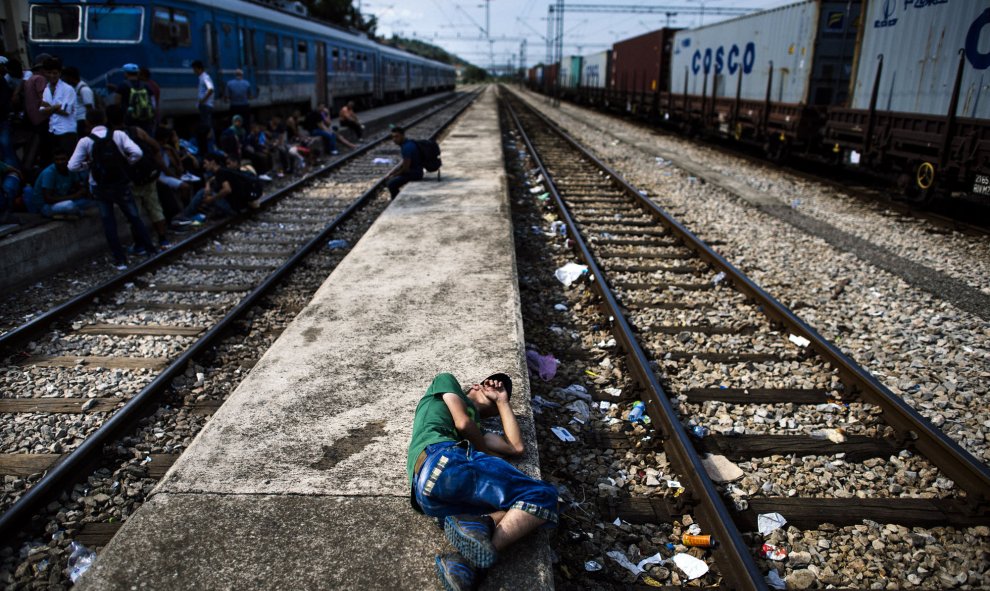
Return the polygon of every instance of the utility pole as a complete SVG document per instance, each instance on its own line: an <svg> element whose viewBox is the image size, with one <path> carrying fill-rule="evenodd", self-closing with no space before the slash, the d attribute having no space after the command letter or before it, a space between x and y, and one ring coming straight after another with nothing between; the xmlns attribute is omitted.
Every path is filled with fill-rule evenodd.
<svg viewBox="0 0 990 591"><path fill-rule="evenodd" d="M489 61L490 67L494 68L494 63L493 42L491 38L490 19L490 6L491 0L485 0L485 7L486 11L485 16L485 31L489 46Z"/></svg>

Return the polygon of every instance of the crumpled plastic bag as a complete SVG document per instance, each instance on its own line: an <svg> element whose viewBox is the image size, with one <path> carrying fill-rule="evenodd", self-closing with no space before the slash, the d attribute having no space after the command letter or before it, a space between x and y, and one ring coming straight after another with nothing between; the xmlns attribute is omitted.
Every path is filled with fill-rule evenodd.
<svg viewBox="0 0 990 591"><path fill-rule="evenodd" d="M584 274L588 273L588 268L586 265L582 265L575 263L567 263L567 264L557 269L554 274L555 278L562 283L565 287L569 287L570 285Z"/></svg>
<svg viewBox="0 0 990 591"><path fill-rule="evenodd" d="M785 525L787 522L785 518L779 513L758 514L758 529L760 533L765 536Z"/></svg>
<svg viewBox="0 0 990 591"><path fill-rule="evenodd" d="M573 400L564 406L564 408L572 412L583 422L587 422L590 418L590 408L587 402L580 400Z"/></svg>
<svg viewBox="0 0 990 591"><path fill-rule="evenodd" d="M88 570L96 558L96 553L90 550L82 544L77 542L72 542L70 545L71 553L68 560L68 575L72 583L76 582L78 578Z"/></svg>
<svg viewBox="0 0 990 591"><path fill-rule="evenodd" d="M631 572L633 575L638 577L643 572L643 569L634 564L620 551L611 551L605 554L611 558L624 568Z"/></svg>
<svg viewBox="0 0 990 591"><path fill-rule="evenodd" d="M593 400L585 387L579 384L572 384L567 387L560 390L561 393L564 394L567 399L576 399L583 400L589 403Z"/></svg>
<svg viewBox="0 0 990 591"><path fill-rule="evenodd" d="M549 381L555 377L557 369L557 361L552 354L541 355L536 351L532 350L528 350L526 354L527 365L532 372L537 373L542 380Z"/></svg>

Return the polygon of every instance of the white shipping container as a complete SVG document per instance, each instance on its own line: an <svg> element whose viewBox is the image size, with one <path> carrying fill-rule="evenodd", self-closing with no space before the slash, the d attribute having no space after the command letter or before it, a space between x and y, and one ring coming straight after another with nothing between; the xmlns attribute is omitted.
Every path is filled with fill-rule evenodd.
<svg viewBox="0 0 990 591"><path fill-rule="evenodd" d="M608 68L610 51L607 50L586 56L583 59L581 82L581 86L585 87L600 88L606 88L608 80Z"/></svg>
<svg viewBox="0 0 990 591"><path fill-rule="evenodd" d="M579 85L581 72L580 69L581 57L574 55L563 56L561 63L560 76L560 86L567 88L574 88Z"/></svg>
<svg viewBox="0 0 990 591"><path fill-rule="evenodd" d="M964 51L965 62L957 116L990 119L990 0L877 0L869 3L862 23L863 32L852 90L851 107L868 110L876 76L879 55L884 55L877 105L877 110L947 116L958 67L960 49Z"/></svg>
<svg viewBox="0 0 990 591"><path fill-rule="evenodd" d="M810 0L698 28L678 31L674 38L670 87L675 94L682 94L687 77L687 94L700 95L704 91L711 97L714 71L717 85L716 96L735 98L740 69L742 73L741 98L745 100L765 100L768 75L773 62L772 101L786 103L803 103L807 101L819 15L819 3Z"/></svg>

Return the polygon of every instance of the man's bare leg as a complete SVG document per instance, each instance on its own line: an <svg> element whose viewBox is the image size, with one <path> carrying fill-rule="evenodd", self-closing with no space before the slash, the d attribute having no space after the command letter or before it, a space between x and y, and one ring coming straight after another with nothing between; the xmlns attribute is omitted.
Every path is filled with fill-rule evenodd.
<svg viewBox="0 0 990 591"><path fill-rule="evenodd" d="M506 548L546 522L546 520L535 516L519 509L508 509L500 519L496 519L494 515L492 517L497 523L492 539L492 543L500 554Z"/></svg>

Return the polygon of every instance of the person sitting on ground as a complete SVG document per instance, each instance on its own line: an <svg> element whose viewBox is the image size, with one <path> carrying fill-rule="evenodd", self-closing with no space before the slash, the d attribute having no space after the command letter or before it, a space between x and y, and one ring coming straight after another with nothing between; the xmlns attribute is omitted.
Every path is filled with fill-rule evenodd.
<svg viewBox="0 0 990 591"><path fill-rule="evenodd" d="M239 171L237 162L228 157L222 164L220 155L208 154L202 159L204 172L210 177L203 189L197 192L183 212L172 222L178 226L201 223L207 218L205 214L216 212L224 217L233 215L248 208L258 208L258 202L250 198L250 191L246 186L246 174Z"/></svg>
<svg viewBox="0 0 990 591"><path fill-rule="evenodd" d="M20 222L16 217L12 215L14 204L21 190L23 181L23 175L19 169L0 160L0 225L13 224L19 224ZM31 197L26 194L30 191L30 185L24 185L25 201L29 201Z"/></svg>
<svg viewBox="0 0 990 591"><path fill-rule="evenodd" d="M340 110L339 115L340 125L353 131L356 137L359 141L362 139L364 126L361 123L355 112L355 101L348 101Z"/></svg>
<svg viewBox="0 0 990 591"><path fill-rule="evenodd" d="M258 123L251 124L251 130L245 139L243 147L243 156L250 161L254 169L260 173L259 178L266 181L273 180L267 173L273 169L273 155L270 149L270 143L269 136L262 125Z"/></svg>
<svg viewBox="0 0 990 591"><path fill-rule="evenodd" d="M304 121L305 128L311 135L319 137L323 140L324 152L330 155L334 155L339 154L336 143L338 140L347 147L354 149L356 146L345 139L338 136L332 126L329 111L326 106L321 104L313 111L307 115Z"/></svg>
<svg viewBox="0 0 990 591"><path fill-rule="evenodd" d="M220 148L224 153L233 157L238 161L242 160L244 147L247 137L247 133L244 127L244 119L239 115L234 115L231 120L231 125L222 132L220 138Z"/></svg>
<svg viewBox="0 0 990 591"><path fill-rule="evenodd" d="M435 568L442 585L449 591L473 589L482 570L493 566L499 553L524 536L543 525L555 526L558 520L557 491L553 485L526 475L498 456L518 456L526 451L519 426L510 404L512 381L505 373L496 374L464 390L452 374L443 373L436 376L417 405L407 460L407 467L413 508L431 517L442 518L446 537L458 552L435 557ZM478 423L482 418L500 417L504 434L482 433Z"/></svg>
<svg viewBox="0 0 990 591"><path fill-rule="evenodd" d="M388 180L386 184L392 199L396 197L404 185L411 181L423 179L424 172L421 154L415 141L406 137L404 128L394 125L391 130L391 139L396 145L400 146L402 162L393 169L387 177Z"/></svg>
<svg viewBox="0 0 990 591"><path fill-rule="evenodd" d="M96 202L90 198L86 173L80 172L71 172L68 167L70 153L63 148L57 148L54 154L54 162L39 173L32 192L25 192L25 205L29 213L41 214L46 217L79 216L87 209L97 207Z"/></svg>
<svg viewBox="0 0 990 591"><path fill-rule="evenodd" d="M181 154L177 135L173 128L162 126L157 129L155 138L162 150L162 160L165 168L157 181L167 189L176 192L182 204L187 205L192 196L192 187L183 177L191 181L196 175L187 175Z"/></svg>

